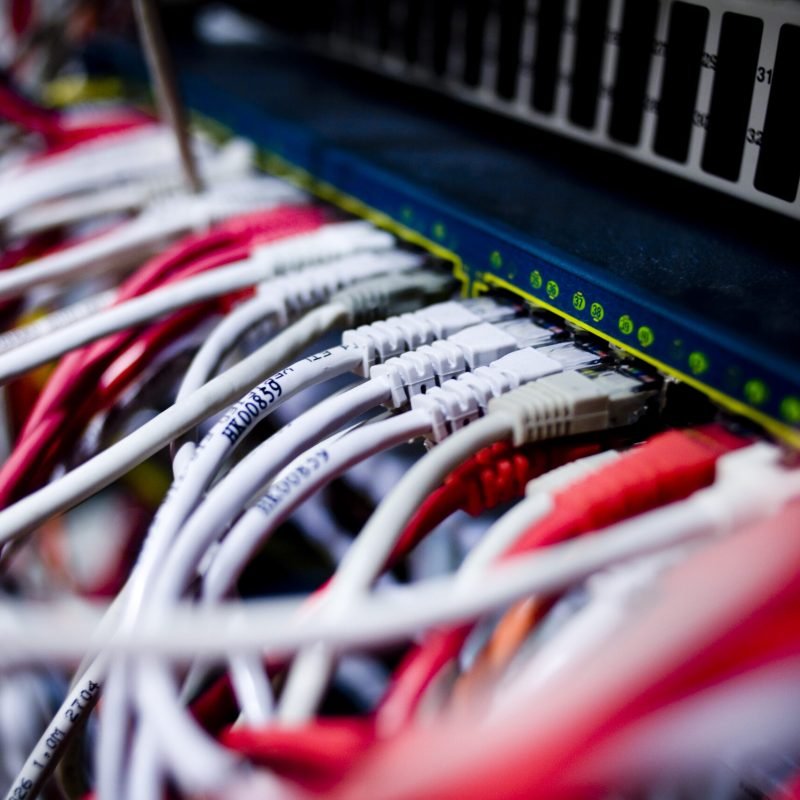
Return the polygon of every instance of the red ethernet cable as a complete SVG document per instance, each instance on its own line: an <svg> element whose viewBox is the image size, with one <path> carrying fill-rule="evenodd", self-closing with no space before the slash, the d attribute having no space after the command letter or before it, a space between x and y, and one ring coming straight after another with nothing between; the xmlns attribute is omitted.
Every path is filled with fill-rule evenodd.
<svg viewBox="0 0 800 800"><path fill-rule="evenodd" d="M141 111L133 109L115 109L111 112L93 115L92 121L75 122L57 111L38 106L12 88L8 81L0 79L0 117L29 132L41 136L47 145L47 151L31 158L31 163L60 153L78 144L153 124L153 118Z"/></svg>
<svg viewBox="0 0 800 800"><path fill-rule="evenodd" d="M252 762L270 770L313 793L324 793L338 783L369 749L374 742L374 731L371 719L351 718L328 718L312 721L300 727L285 728L276 726L262 728L226 728L219 737L222 744L246 757Z"/></svg>
<svg viewBox="0 0 800 800"><path fill-rule="evenodd" d="M800 628L796 611L800 597L800 503L792 503L774 517L718 543L673 571L662 591L663 602L645 604L621 633L624 643L602 650L602 660L593 664L592 675L603 675L606 682L575 683L575 692L550 692L543 699L544 705L526 714L521 706L513 728L503 729L509 720L493 723L466 715L447 715L424 726L413 726L371 748L327 796L340 799L372 796L380 784L384 798L454 798L474 800L489 796L501 798L546 797L552 800L603 797L614 788L615 773L603 772L608 764L621 763L612 757L616 746L624 760L637 724L653 718L653 714L737 676L745 676L770 665L795 664L800 653ZM634 662L625 675L617 675L614 668L642 641L645 668ZM791 796L792 784L774 800ZM448 759L441 751L443 741L448 743ZM409 773L408 764L418 765ZM674 609L675 597L682 599Z"/></svg>
<svg viewBox="0 0 800 800"><path fill-rule="evenodd" d="M255 245L316 229L326 220L322 209L290 206L238 216L216 226L206 233L187 236L157 256L149 260L141 269L121 284L114 302L119 303L176 280L180 280L247 256ZM78 350L62 358L23 427L21 438L31 433L41 422L46 413L56 405L67 403L70 387L84 376L89 384L99 368L98 364L107 364L112 353L129 340L131 332L120 332Z"/></svg>
<svg viewBox="0 0 800 800"><path fill-rule="evenodd" d="M62 360L45 387L23 428L14 451L0 470L0 503L6 504L21 493L23 487L30 488L31 470L40 471L53 464L54 451L50 449L50 458L43 446L57 445L59 434L66 420L74 418L78 400L94 394L96 382L122 348L127 347L138 334L128 331L112 335L66 356ZM315 230L326 220L325 212L316 208L285 207L270 211L243 215L216 226L209 234L189 237L189 241L183 240L163 255L151 260L138 273L123 284L115 302L119 302L149 290L247 256L255 245L271 240ZM210 241L215 246L209 251L205 244Z"/></svg>
<svg viewBox="0 0 800 800"><path fill-rule="evenodd" d="M720 425L707 425L695 429L669 431L655 436L619 459L554 495L552 511L523 535L502 557L507 558L600 528L662 505L682 499L713 482L716 462L720 456L747 444L748 439L732 434ZM410 653L381 704L392 723L410 718L425 689L443 666L456 656L468 633L462 630L454 633L438 632L430 637L431 654L425 653L426 641ZM413 706L403 705L407 699ZM448 646L450 658L445 657Z"/></svg>
<svg viewBox="0 0 800 800"><path fill-rule="evenodd" d="M519 498L524 495L526 485L531 480L559 466L599 452L610 446L609 441L594 437L592 441L584 438L514 448L510 443L502 442L483 449L448 476L443 485L426 499L409 523L397 543L389 562L395 563L409 552L438 525L458 510L477 516L502 504Z"/></svg>

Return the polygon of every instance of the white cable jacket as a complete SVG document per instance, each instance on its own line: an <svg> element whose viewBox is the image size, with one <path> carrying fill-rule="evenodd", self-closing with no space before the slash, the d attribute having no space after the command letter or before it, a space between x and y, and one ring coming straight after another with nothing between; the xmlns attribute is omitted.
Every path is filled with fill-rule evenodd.
<svg viewBox="0 0 800 800"><path fill-rule="evenodd" d="M154 174L147 174L127 180L120 185L112 185L80 194L73 193L30 208L12 216L6 224L10 237L31 235L50 229L116 213L138 211L153 203L173 195L184 194L185 180L179 165L174 163ZM233 139L217 150L198 153L198 166L204 185L217 185L250 172L253 161L253 147L242 139ZM267 182L273 181L279 194L287 193L286 184L275 179L261 178Z"/></svg>
<svg viewBox="0 0 800 800"><path fill-rule="evenodd" d="M442 442L414 465L378 507L342 561L327 590L323 614L340 618L345 609L351 609L374 582L405 527L426 497L439 486L446 476L471 455L480 449L510 436L513 420L502 413L481 419ZM333 665L330 651L323 645L316 645L300 653L290 669L278 709L279 717L286 722L296 722L307 718L319 703Z"/></svg>
<svg viewBox="0 0 800 800"><path fill-rule="evenodd" d="M54 514L64 511L109 484L180 435L223 408L267 374L288 361L310 343L339 324L346 324L350 317L350 310L336 303L312 311L245 359L180 402L170 407L129 436L42 489L35 492L0 512L0 544L4 545L24 534Z"/></svg>
<svg viewBox="0 0 800 800"><path fill-rule="evenodd" d="M385 399L386 389L378 382L368 381L313 407L277 432L249 454L213 488L190 522L198 537L209 538L222 533L229 520L272 481L290 462L318 444L326 436L333 433L353 419L377 406ZM229 585L221 572L215 555L204 578L204 594L211 598L223 597ZM217 556L231 547L226 537L221 544Z"/></svg>
<svg viewBox="0 0 800 800"><path fill-rule="evenodd" d="M43 160L20 164L5 171L0 178L0 220L4 220L35 204L66 195L159 173L174 168L175 161L174 138L170 130L163 126L149 125L141 128L122 132L78 145L63 153Z"/></svg>
<svg viewBox="0 0 800 800"><path fill-rule="evenodd" d="M524 596L561 591L601 569L717 533L718 517L697 516L692 509L680 509L686 503L676 503L584 537L548 547L492 566L481 576L481 591L451 575L406 586L394 586L371 592L347 610L347 624L322 610L328 605L321 600L313 610L308 597L205 605L186 604L164 609L157 615L104 644L115 655L145 654L175 660L210 658L224 660L236 652L255 652L283 658L310 644L321 642L338 651L374 647L405 639L426 628L477 618ZM71 610L19 609L12 603L0 622L0 631L9 645L1 660L10 664L30 657L72 661L100 643L92 640L100 613L85 606ZM652 517L668 510L656 526Z"/></svg>
<svg viewBox="0 0 800 800"><path fill-rule="evenodd" d="M269 505L263 500L244 515L228 536L234 544L230 551L234 556L233 573L237 571L251 554L250 548L260 543L306 499L350 467L374 454L421 435L430 429L430 420L426 412L412 411L372 424L368 424L337 440L327 449L319 448L311 455L304 455L284 471L285 478L276 480L268 495ZM204 753L210 748L221 750L198 726L194 738L184 734L177 745L179 730L171 728L171 720L179 718L189 721L180 708L177 689L164 663L148 659L138 672L137 699L141 715L159 723L150 727L176 776L186 791L212 791L221 768L205 779L206 783L197 783L198 775L190 768L200 758L212 759ZM210 543L190 533L187 525L170 551L149 597L145 617L178 598L193 573L197 563ZM171 714L163 714L166 707L174 709Z"/></svg>
<svg viewBox="0 0 800 800"><path fill-rule="evenodd" d="M116 296L116 289L110 289L90 296L55 311L28 324L17 327L0 334L0 355L27 343L36 340L45 335L58 330L80 319L93 314L106 307L110 306Z"/></svg>
<svg viewBox="0 0 800 800"><path fill-rule="evenodd" d="M192 520L187 520L224 461L254 428L285 401L305 388L351 370L361 356L355 351L338 347L304 359L277 373L249 392L218 421L205 437L179 479L174 482L151 526L135 573L130 582L132 589L127 601L127 618L134 618L151 588L151 581L167 554L177 531L183 526L182 536L193 536ZM203 511L191 519L202 528L223 529L232 514L237 515L250 496L228 496L227 487L232 484L238 487L238 481L228 481L225 489L220 489L221 483L212 491L212 495L226 497L225 504L205 503Z"/></svg>
<svg viewBox="0 0 800 800"><path fill-rule="evenodd" d="M29 289L43 284L60 283L100 272L108 273L126 269L154 254L182 234L204 229L214 222L249 211L269 209L288 202L298 202L297 192L291 186L266 179L248 176L220 184L199 195L175 195L156 202L137 217L101 235L36 260L0 275L0 299L18 296Z"/></svg>
<svg viewBox="0 0 800 800"><path fill-rule="evenodd" d="M247 562L270 534L303 502L352 466L372 455L428 433L431 421L425 412L407 412L400 415L356 429L327 447L312 448L285 468L272 483L266 496L244 514L227 535L216 552L204 580L203 588L205 601L212 601L223 597L233 585Z"/></svg>
<svg viewBox="0 0 800 800"><path fill-rule="evenodd" d="M0 384L36 367L49 362L77 348L124 329L131 328L185 307L238 291L274 277L275 263L265 248L259 259L241 261L165 286L96 313L92 316L70 324L0 355ZM282 276L271 281L268 288L269 296L273 298L273 313L280 313L287 303L294 303L297 294L303 303L307 294L311 305L315 304L315 292L321 288L329 293L343 285L394 270L407 270L419 265L419 259L399 251L353 256L342 260L332 268L311 267L294 275ZM285 242L275 243L274 252L278 258L285 249Z"/></svg>
<svg viewBox="0 0 800 800"><path fill-rule="evenodd" d="M261 293L236 307L219 322L210 333L196 354L182 379L177 398L182 399L203 385L211 378L221 362L228 354L251 329L268 319L274 312L274 298L267 293Z"/></svg>
<svg viewBox="0 0 800 800"><path fill-rule="evenodd" d="M351 310L334 302L314 310L242 361L179 403L172 406L132 434L56 481L0 512L0 543L12 541L42 522L53 514L71 507L113 481L210 414L219 410L256 383L264 374L274 370L338 324L345 324L351 320ZM56 715L57 727L67 733L90 711L99 695L99 687L105 677L108 661L104 655L94 660L71 689ZM32 783L26 797L35 797L58 760L64 746L62 739L53 748L47 743L51 728L47 728L18 775L14 787ZM125 609L130 601L136 605L137 593L126 589ZM81 694L87 691L93 702L87 703ZM84 711L75 713L74 700ZM44 769L36 765L43 763L48 766ZM13 786L9 796L14 800ZM121 620L126 618L123 610Z"/></svg>
<svg viewBox="0 0 800 800"><path fill-rule="evenodd" d="M221 320L214 328L196 353L182 380L176 399L180 401L210 380L223 360L249 330L270 318L275 312L274 299L270 295L262 293L238 306ZM196 447L194 441L186 441L180 445L173 458L173 473L176 477L182 474L193 457Z"/></svg>

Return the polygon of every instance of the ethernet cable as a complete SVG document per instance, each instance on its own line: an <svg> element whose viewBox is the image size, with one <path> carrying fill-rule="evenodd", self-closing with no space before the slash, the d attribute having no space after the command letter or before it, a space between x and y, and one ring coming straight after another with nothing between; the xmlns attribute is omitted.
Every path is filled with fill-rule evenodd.
<svg viewBox="0 0 800 800"><path fill-rule="evenodd" d="M92 295L48 314L27 324L13 328L0 334L0 354L8 352L24 344L38 339L44 335L54 332L83 318L88 317L106 307L111 305L116 295L116 290L110 289Z"/></svg>
<svg viewBox="0 0 800 800"><path fill-rule="evenodd" d="M153 125L152 119L140 111L123 107L112 109L112 113L104 112L98 113L93 107L74 109L67 115L49 108L39 106L17 92L4 78L0 82L0 117L27 132L41 136L49 147L65 148L132 129Z"/></svg>
<svg viewBox="0 0 800 800"><path fill-rule="evenodd" d="M207 599L215 599L225 593L256 547L301 503L321 487L353 465L376 453L416 437L432 435L440 441L442 414L449 416L447 434L483 414L490 398L500 395L527 381L549 380L541 375L557 376L564 365L538 350L527 348L502 357L488 367L482 367L415 398L426 402L408 412L381 422L366 425L337 440L329 448L313 448L292 463L273 483L268 493L239 520L216 550L204 582ZM213 542L213 536L199 535L199 526L189 521L166 557L148 598L155 608L175 601L183 591L203 553ZM167 677L156 679L157 664L148 664L145 677L140 676L142 713L169 702L169 695L155 687L168 687ZM579 364L597 360L597 355L570 345L572 352L559 351L559 355ZM592 409L583 422L589 426L600 419ZM290 678L279 707L279 712L293 686ZM192 760L200 756L203 748L199 743ZM627 405L626 398L618 396L620 406ZM202 508L193 519L203 518ZM627 391L637 388L633 380ZM167 747L160 738L160 750ZM180 765L171 765L184 772ZM547 396L547 390L538 394Z"/></svg>
<svg viewBox="0 0 800 800"><path fill-rule="evenodd" d="M102 648L115 658L141 657L182 661L195 658L223 661L233 653L255 652L281 659L318 642L340 651L366 649L413 638L418 631L475 619L528 595L560 592L607 568L693 541L708 543L755 525L770 524L789 511L797 519L800 496L800 471L783 466L780 449L761 443L723 457L725 479L687 499L599 531L595 536L571 540L493 564L481 577L481 593L471 583L449 574L406 586L390 586L366 595L348 611L347 625L330 615L307 613L308 598L251 599L248 603L230 602L211 605L188 603L163 607L158 617L118 633L110 631L99 641L95 634L104 609L87 604L59 610L22 608L17 600L1 603L0 631L9 645L0 658L5 665L40 659L69 663ZM764 478L752 484L753 468L764 469ZM734 516L739 509L748 509L742 520ZM767 502L760 504L762 490Z"/></svg>
<svg viewBox="0 0 800 800"><path fill-rule="evenodd" d="M92 191L107 185L120 184L174 171L176 167L173 133L162 125L145 125L79 144L65 151L48 155L45 159L19 164L0 173L0 221L4 221L28 208L68 195ZM195 138L194 146L200 158L210 148L205 141Z"/></svg>
<svg viewBox="0 0 800 800"><path fill-rule="evenodd" d="M543 495L536 491L501 518L470 554L459 572L470 576L488 564L488 560L559 542L583 532L590 531L667 503L681 500L689 494L712 483L718 458L749 443L747 438L734 435L721 426L712 424L693 429L669 431L655 436L638 447L616 457L608 456L611 461L578 482L563 487L553 494ZM432 680L431 669L436 671L455 657L469 631L463 630L450 635L438 633L419 647L406 664L406 678L395 686L387 700L395 719L408 716L412 709L402 706L409 698L419 699L422 685ZM515 621L516 608L508 612L498 624L490 642L504 640L502 651L512 651L526 631ZM526 616L531 623L550 606L542 605ZM514 631L513 636L507 634L506 629ZM549 483L546 475L541 484Z"/></svg>
<svg viewBox="0 0 800 800"><path fill-rule="evenodd" d="M174 169L168 169L152 175L145 175L141 179L101 188L89 194L69 195L25 210L10 217L3 226L8 239L33 235L58 227L67 226L113 214L140 212L148 206L175 195L183 194L185 189L180 172ZM217 149L203 154L197 164L204 185L214 185L244 178L252 171L253 156L252 145L240 139L233 139Z"/></svg>
<svg viewBox="0 0 800 800"><path fill-rule="evenodd" d="M126 599L126 614L135 615L148 580L141 576L160 563L178 526L213 477L222 460L243 438L252 429L251 422L262 420L283 401L307 385L361 364L365 357L364 351L350 347L327 350L283 369L246 395L239 404L228 411L207 436L179 481L173 486L150 531L142 560ZM448 325L479 319L478 314L501 316L515 313L516 309L484 301L475 301L467 304L439 304L444 307L429 309L395 318L391 321L374 323L380 330L411 330L417 336L430 329L440 330ZM423 274L413 278L408 284L409 292L407 300L416 305L425 298L448 293L452 287L450 279ZM252 671L246 674L256 686L259 675ZM374 306L374 297L367 297L362 304L366 307ZM402 298L398 285L394 303L397 308ZM100 759L108 764L115 756ZM380 340L385 344L387 337L385 331ZM398 345L389 337L392 347ZM358 334L365 336L363 327ZM108 680L116 680L112 673Z"/></svg>
<svg viewBox="0 0 800 800"><path fill-rule="evenodd" d="M352 296L358 296L359 288L357 284L350 293L346 290L336 295L324 306L314 309L262 347L179 403L175 404L144 425L133 434L47 486L0 512L0 544L4 545L20 537L53 514L66 510L110 483L178 436L226 406L244 391L257 384L263 375L283 364L322 334L339 326L348 324L360 310L353 308ZM405 293L408 285L399 275L397 284L388 277L377 283L386 285L386 296L391 297L398 284ZM369 283L360 290L380 297L380 286Z"/></svg>
<svg viewBox="0 0 800 800"><path fill-rule="evenodd" d="M267 212L236 216L214 226L210 231L185 237L145 264L119 286L113 304L124 302L168 283L187 278L250 256L255 242L266 243L318 229L326 219L321 210L310 207L280 207ZM73 407L76 393L83 390L86 377L107 366L111 357L129 341L126 333L102 340L91 347L71 354L61 361L51 376L27 418L20 436L20 441L36 433L48 415L57 414L59 405L63 408Z"/></svg>
<svg viewBox="0 0 800 800"><path fill-rule="evenodd" d="M306 235L298 235L277 240L259 249L253 261L216 269L178 283L175 290L170 284L140 297L135 296L89 318L60 329L49 336L49 342L59 350L69 343L70 331L79 335L89 330L108 332L130 321L131 314L149 317L155 308L160 314L179 307L189 300L193 303L229 291L231 278L236 286L246 286L255 281L277 275L284 275L273 287L273 312L283 319L319 301L325 292L331 292L341 279L350 282L384 270L377 254L392 247L395 241L392 236L364 223L355 222L330 225ZM95 351L75 353L67 358L48 384L26 422L13 455L0 471L0 497L8 500L29 466L43 438L52 439L54 429L62 424L64 409L74 410L76 402L74 388L81 385L81 375L97 366ZM43 339L38 339L4 355L17 365L33 352L34 360L42 354ZM283 273L299 270L302 266L339 259L341 264L336 268L292 278ZM148 286L146 279L156 265L152 264L143 273L133 277L119 295L124 298L139 288ZM371 259L348 265L340 261L344 255L375 252L376 263ZM101 353L116 345L116 340L104 340L95 345ZM317 224L313 214L308 220L300 220L300 227ZM196 270L198 263L187 267L187 271ZM396 255L388 258L408 258ZM307 280L313 288L309 292ZM60 403L61 411L54 405Z"/></svg>
<svg viewBox="0 0 800 800"><path fill-rule="evenodd" d="M89 318L77 321L22 345L0 356L0 385L82 346L124 329L132 328L176 310L250 287L275 277L276 265L307 244L313 246L313 233L299 237L297 242L282 241L269 246L268 257L222 267L164 287L98 312ZM368 231L363 249L376 252L351 257L346 265L340 265L341 270L316 267L315 273L301 272L294 276L284 276L271 281L269 290L273 299L273 314L279 314L296 296L303 303L302 291L308 287L313 303L314 291L321 284L319 291L323 292L332 279L344 274L353 276L351 280L368 277L376 272L374 266L383 260L403 257L377 252L386 240L386 235L379 231Z"/></svg>
<svg viewBox="0 0 800 800"><path fill-rule="evenodd" d="M511 318L519 313L519 308L509 304L500 304L489 298L477 298L472 300L452 301L423 307L416 311L366 325L342 333L342 343L345 347L356 348L360 358L352 350L353 360L352 369L363 374L376 362L386 360L401 353L444 338L481 321L500 321ZM268 303L263 293L233 311L214 330L203 347L199 350L184 377L178 397L200 385L210 378L211 372L237 340L251 327L264 319ZM174 474L180 474L194 451L194 445L188 441L177 451L173 464ZM380 395L374 402L367 405L367 409L380 403ZM334 412L333 419L339 418Z"/></svg>
<svg viewBox="0 0 800 800"><path fill-rule="evenodd" d="M165 609L161 628L142 629L127 640L116 639L117 653L157 654L161 657L197 657L223 658L235 651L259 650L277 654L290 652L310 642L324 642L335 648L362 648L389 641L399 634L399 615L404 612L403 635L433 625L476 617L531 592L554 592L609 564L676 543L674 529L655 541L643 520L625 523L625 533L611 538L605 532L591 538L555 546L544 552L520 556L486 574L480 594L456 585L452 578L429 581L427 585L383 592L354 607L345 627L331 617L297 615L298 603L254 603L229 609L205 608L186 610L188 617ZM768 474L754 486L751 479L764 467L763 450L740 461L737 478L712 502L704 501L682 512L682 537L707 536L736 526L737 510L748 507L747 518L767 516L800 492L798 476L780 465L781 453L770 447ZM14 623L6 641L13 642L8 655L29 645L28 657L40 657L46 652L59 658L80 656L91 643L88 637L94 630L94 616L89 625L42 625L40 620L33 624L28 613L5 617ZM39 646L49 642L49 650L30 650L38 637ZM400 601L397 593L406 593L406 602ZM414 615L407 613L413 605Z"/></svg>
<svg viewBox="0 0 800 800"><path fill-rule="evenodd" d="M528 482L525 491L526 497L517 503L493 524L470 551L454 576L459 582L471 583L478 591L484 573L519 533L551 510L553 492L569 487L580 477L593 475L607 463L615 461L621 455L615 450L606 450L581 457L558 466ZM375 723L382 735L391 735L410 722L427 689L462 649L472 629L469 625L450 630L438 629L424 636L421 642L413 647L395 671L391 683L375 711ZM404 548L396 547L393 559L419 538L419 531ZM411 524L421 517L418 512ZM408 528L403 538L408 538Z"/></svg>
<svg viewBox="0 0 800 800"><path fill-rule="evenodd" d="M514 307L492 304L471 305L447 303L393 320L375 323L356 332L345 332L341 341L350 343L325 351L323 364L334 357L339 359L341 373L349 371L370 376L369 380L310 409L254 450L214 488L197 513L194 524L201 539L214 536L223 529L231 517L296 456L352 420L383 403L398 409L407 405L409 397L464 371L489 363L497 356L534 343L544 344L553 340L553 329L528 320L501 320L518 312ZM193 477L192 500L184 505L180 523L208 485L219 465L219 458L247 432L230 427L227 421L217 434L219 456L215 462L209 462L212 434L206 437L203 458L213 466L206 470L199 488ZM399 356L393 354L415 342L453 330L457 332ZM501 319L496 323L484 322L457 330L462 325L482 317ZM556 361L544 358L542 362L552 368ZM384 364L369 365L375 360L383 360L392 355ZM192 464L196 476L200 469ZM280 374L274 380L284 380Z"/></svg>
<svg viewBox="0 0 800 800"><path fill-rule="evenodd" d="M352 393L368 396L364 411L381 401L406 403L406 393L424 391L426 383L443 372L445 377L533 342L542 343L554 340L554 328L523 319L511 319L497 324L484 323L468 327L444 340L440 340L373 368L372 372L385 369L380 379L372 380L379 390L367 384L343 395L340 401L350 418L354 412ZM404 342L425 340L479 318L501 318L518 314L517 308L486 301L467 303L446 303L345 333L342 339L352 344L331 349L285 369L265 382L273 409L279 388L282 398L289 393L284 386L288 377L302 383L306 372L323 375L324 366L339 360L339 370L361 368L362 374L379 353L384 356L403 348ZM247 419L237 421L238 411L232 409L206 437L197 455L182 472L151 528L147 563L143 566L126 604L127 613L134 617L138 613L146 587L152 583L152 572L167 556L166 547L213 477L223 457L251 430L250 417L255 408L252 397L247 397L253 408L247 410ZM202 553L206 543L215 536L240 501L245 502L265 480L260 474L243 479L240 465L223 480L183 527L179 539ZM303 432L300 446L303 450L319 433L318 426L304 418L297 420L293 430ZM561 368L561 362L543 354L536 359L538 371L547 373ZM563 357L597 361L597 354L571 347L570 354L558 353ZM285 447L265 445L267 452L278 454L287 461ZM110 762L119 757L109 753L100 760ZM327 407L317 416L326 417ZM121 716L120 709L113 716Z"/></svg>
<svg viewBox="0 0 800 800"><path fill-rule="evenodd" d="M337 371L355 370L364 374L374 360L381 360L408 346L456 330L454 334L370 368L371 380L313 408L262 444L219 483L188 522L188 518L230 449L238 445L252 427L237 421L237 410L230 411L204 439L198 456L176 472L181 478L169 495L151 529L151 536L165 542L183 525L182 537L202 542L212 540L247 501L291 459L352 419L382 403L403 408L408 397L467 368L474 369L505 353L535 343L542 345L554 339L554 327L523 319L513 319L519 309L487 300L444 303L344 333L342 340L351 344L331 349L278 373L266 382L271 396L280 387L285 394L286 372L296 380L311 369L311 375L338 360ZM542 352L537 365L541 372L559 370L562 363ZM577 358L596 361L596 354L580 350ZM458 329L479 319L501 320L495 323L483 323ZM575 358L572 346L560 356Z"/></svg>
<svg viewBox="0 0 800 800"><path fill-rule="evenodd" d="M288 184L271 178L249 176L215 185L199 195L178 195L163 198L151 205L139 215L103 234L38 259L11 272L0 275L0 298L16 297L37 286L45 284L58 284L96 274L123 270L151 255L181 234L206 227L217 221L258 209L265 210L289 203L300 204L307 200Z"/></svg>
<svg viewBox="0 0 800 800"><path fill-rule="evenodd" d="M657 396L660 387L650 376L621 367L615 370L601 369L565 372L527 383L488 402L489 414L436 447L407 473L392 493L382 502L341 563L328 589L327 613L336 614L349 607L367 591L377 576L414 511L441 482L444 477L478 449L510 437L516 445L558 436L597 431L633 423L646 412L649 401ZM332 665L330 655L323 646L301 653L290 671L278 712L284 720L296 721L307 717L319 701ZM412 402L412 408L424 408L432 415L434 435L440 435L452 424L447 417L469 421L466 404L440 403L432 392Z"/></svg>
<svg viewBox="0 0 800 800"><path fill-rule="evenodd" d="M218 411L272 370L285 363L315 340L336 327L357 324L382 309L391 308L394 296L399 295L405 303L413 277L386 275L339 292L325 305L310 312L238 364L203 386L183 401L174 405L121 441L51 484L0 513L0 539L4 544L17 538L52 515L73 505L109 483L212 413ZM70 731L91 709L96 701L106 668L106 660L100 657L81 673L80 679L70 690L56 717L58 725ZM17 779L17 785L30 784L28 797L34 797L56 764L66 739L59 739L54 748L48 744L46 731ZM116 608L123 612L132 592L124 590ZM141 555L153 564L153 547ZM423 285L428 285L431 276L421 276ZM241 402L253 402L246 395ZM47 762L47 768L43 769L37 765Z"/></svg>
<svg viewBox="0 0 800 800"><path fill-rule="evenodd" d="M404 362L421 363L425 347L372 368L371 380L306 412L249 454L213 489L192 520L186 524L183 535L207 542L222 529L223 520L236 508L248 503L264 485L279 492L289 479L286 470L304 473L304 458L313 458L315 440L342 424L343 416L330 411L338 406L349 407L350 419L381 403L397 410L422 404L424 397L433 397L435 403L449 396L462 407L448 416L449 429L443 432L436 427L441 418L428 407L405 413L411 432L407 439L432 435L437 442L484 412L488 394L505 392L517 385L598 361L598 353L566 343L546 346L552 332L528 320L514 320L509 324L480 324L444 340L452 347L470 344L467 362L456 382L452 378L422 394L421 386L407 375ZM310 474L302 497L295 497L268 527L263 527L269 501L262 498L256 510L246 513L217 549L203 580L204 597L211 600L224 596L253 552L273 528L297 507L299 503L354 464L376 452L374 442L380 440L380 429L388 431L386 441L394 443L391 426L402 425L395 418L353 431L326 450L329 459L316 467L320 475L312 481ZM511 328L521 337L515 340L506 332ZM529 345L538 338L538 349ZM463 412L468 403L471 407L468 415ZM288 465L294 455L300 460Z"/></svg>

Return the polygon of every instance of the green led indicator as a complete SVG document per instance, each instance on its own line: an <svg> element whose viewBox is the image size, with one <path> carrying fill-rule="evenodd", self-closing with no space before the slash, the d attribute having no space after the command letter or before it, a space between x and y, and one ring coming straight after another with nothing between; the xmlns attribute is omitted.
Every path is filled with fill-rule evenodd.
<svg viewBox="0 0 800 800"><path fill-rule="evenodd" d="M793 396L787 396L782 401L780 405L780 412L782 417L788 422L792 424L800 424L800 398Z"/></svg>
<svg viewBox="0 0 800 800"><path fill-rule="evenodd" d="M582 292L579 291L574 293L572 301L573 307L578 311L583 311L586 306L586 300Z"/></svg>
<svg viewBox="0 0 800 800"><path fill-rule="evenodd" d="M529 278L530 284L533 289L541 289L543 284L543 280L541 274L538 270L533 270L530 274Z"/></svg>
<svg viewBox="0 0 800 800"><path fill-rule="evenodd" d="M414 215L413 210L408 206L404 206L401 211L401 217L404 221L409 222L413 219Z"/></svg>
<svg viewBox="0 0 800 800"><path fill-rule="evenodd" d="M446 234L446 229L444 223L438 222L433 225L433 234L436 239L441 241L445 238Z"/></svg>
<svg viewBox="0 0 800 800"><path fill-rule="evenodd" d="M502 254L498 251L493 251L490 256L490 262L493 268L498 269L502 268L503 262Z"/></svg>
<svg viewBox="0 0 800 800"><path fill-rule="evenodd" d="M769 390L766 384L761 379L749 379L744 386L744 395L748 402L753 405L761 405L769 398Z"/></svg>
<svg viewBox="0 0 800 800"><path fill-rule="evenodd" d="M654 334L651 328L647 326L642 326L638 329L637 336L639 344L643 347L648 347L652 345L654 341Z"/></svg>
<svg viewBox="0 0 800 800"><path fill-rule="evenodd" d="M624 315L619 318L618 323L618 328L622 334L629 335L633 332L634 328L634 324L632 318L628 315Z"/></svg>
<svg viewBox="0 0 800 800"><path fill-rule="evenodd" d="M593 321L600 322L604 317L604 308L600 303L596 302L591 304L590 311L590 315Z"/></svg>
<svg viewBox="0 0 800 800"><path fill-rule="evenodd" d="M708 371L710 364L708 357L703 353L699 351L693 351L688 358L688 364L691 372L696 375L701 375Z"/></svg>
<svg viewBox="0 0 800 800"><path fill-rule="evenodd" d="M560 290L558 284L553 280L549 280L546 285L546 294L552 301L558 297Z"/></svg>

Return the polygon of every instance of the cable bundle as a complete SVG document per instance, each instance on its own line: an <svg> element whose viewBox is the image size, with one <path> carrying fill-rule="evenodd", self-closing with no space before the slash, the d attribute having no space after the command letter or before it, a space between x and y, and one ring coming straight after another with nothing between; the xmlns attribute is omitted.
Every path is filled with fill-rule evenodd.
<svg viewBox="0 0 800 800"><path fill-rule="evenodd" d="M797 701L797 536L800 473L781 449L723 416L664 431L662 411L671 402L663 377L507 297L456 298L448 268L366 222L351 220L279 181L255 173L247 144L192 140L208 186L195 196L181 190L161 127L133 113L69 129L63 116L34 107L3 86L0 103L14 124L31 132L17 160L0 173L0 184L19 189L0 206L6 240L0 294L17 323L0 338L7 456L0 472L0 551L4 596L0 604L0 733L9 800L33 798L56 780L64 796L135 800L163 797L603 797L668 790L700 797L719 778L720 762L741 780L761 769L758 791L778 792L793 779L800 716L784 712ZM105 595L108 604L88 604L81 595ZM18 706L27 724L12 724Z"/></svg>

